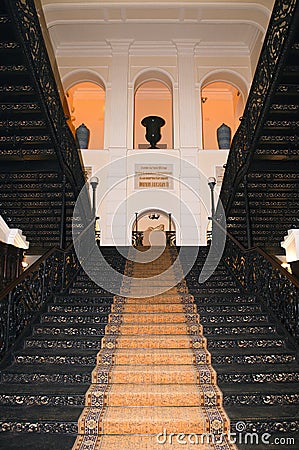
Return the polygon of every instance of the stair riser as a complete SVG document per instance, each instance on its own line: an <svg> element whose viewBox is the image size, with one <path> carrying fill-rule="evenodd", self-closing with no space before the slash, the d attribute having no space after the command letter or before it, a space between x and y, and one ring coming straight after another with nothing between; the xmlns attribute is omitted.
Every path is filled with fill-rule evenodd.
<svg viewBox="0 0 299 450"><path fill-rule="evenodd" d="M81 350L86 349L91 349L100 350L101 346L101 340L99 335L99 338L95 340L84 340L74 341L67 339L48 340L47 338L35 339L29 339L25 341L25 348L48 349L66 349L73 348L71 349L77 348Z"/></svg>
<svg viewBox="0 0 299 450"><path fill-rule="evenodd" d="M139 303L141 304L128 304L124 305L123 309L123 313L139 313L141 308L144 313L183 313L184 311L183 305L181 303L173 304L168 303L166 304L153 304L151 305L147 303L143 304ZM115 308L113 304L112 308L112 312L115 312ZM193 311L194 313L195 311L195 305Z"/></svg>
<svg viewBox="0 0 299 450"><path fill-rule="evenodd" d="M76 435L78 430L78 425L77 421L67 422L59 421L55 422L49 421L19 421L15 422L15 421L6 420L4 421L0 421L0 432L26 433L62 433Z"/></svg>
<svg viewBox="0 0 299 450"><path fill-rule="evenodd" d="M73 314L76 313L80 314L81 313L86 313L99 314L101 313L106 314L110 313L111 309L112 308L108 305L102 306L84 306L68 305L70 306L62 305L49 305L48 307L48 311L52 313L63 313L61 314L69 313Z"/></svg>
<svg viewBox="0 0 299 450"><path fill-rule="evenodd" d="M242 422L244 422L246 427L244 433L254 433L256 437L256 435L262 436L264 433L268 433L272 435L275 433L283 433L285 437L291 437L298 431L299 427L299 420L296 418L288 418L284 419L280 418L266 419L263 418L262 420L249 419L242 419ZM231 423L231 432L234 433L236 432L236 424L241 421L232 419L230 423ZM253 443L258 442L254 440ZM277 445L276 448L280 448Z"/></svg>
<svg viewBox="0 0 299 450"><path fill-rule="evenodd" d="M296 355L291 355L285 354L283 355L279 354L275 354L274 352L270 355L260 355L256 354L248 355L237 355L233 354L229 355L217 355L217 356L212 353L212 364L218 366L222 365L227 366L231 364L249 365L256 364L290 364L296 362Z"/></svg>
<svg viewBox="0 0 299 450"><path fill-rule="evenodd" d="M248 314L252 314L261 313L261 307L257 305L232 306L226 305L201 305L198 303L196 303L197 307L197 311L198 313L204 315L202 316L209 314L221 314L219 313L228 314L226 313L235 314L241 313Z"/></svg>
<svg viewBox="0 0 299 450"><path fill-rule="evenodd" d="M92 315L70 315L72 314L66 315L52 314L50 315L44 315L41 319L41 323L45 324L49 323L68 324L85 324L89 325L94 324L104 324L108 323L108 314Z"/></svg>
<svg viewBox="0 0 299 450"><path fill-rule="evenodd" d="M88 336L98 336L100 339L105 333L105 325L101 324L93 327L89 327L67 326L45 326L47 325L41 326L36 326L33 331L33 336L38 336L39 339L45 338L46 339L50 337L60 336L64 335L69 336L74 339L75 337Z"/></svg>
<svg viewBox="0 0 299 450"><path fill-rule="evenodd" d="M77 295L79 296L56 296L54 300L54 303L64 304L68 305L72 305L74 304L79 306L89 304L99 306L105 305L106 306L111 306L113 299L111 296L101 296L101 297L97 295L95 296L83 296Z"/></svg>
<svg viewBox="0 0 299 450"><path fill-rule="evenodd" d="M257 300L253 297L242 296L224 295L226 296L218 295L214 295L212 294L208 296L202 295L201 294L197 295L195 294L194 296L195 302L198 306L205 305L215 304L219 304L220 308L222 306L243 305L244 303L257 304Z"/></svg>
<svg viewBox="0 0 299 450"><path fill-rule="evenodd" d="M168 313L160 314L156 313L150 314L143 313L142 321L144 324L161 323L169 323L167 324L181 323L181 324L186 322L185 314L181 313L181 314ZM133 313L128 314L124 313L123 316L123 324L137 324L140 320L140 313L135 314Z"/></svg>
<svg viewBox="0 0 299 450"><path fill-rule="evenodd" d="M37 383L41 384L45 383L70 384L91 384L91 375L92 367L90 367L90 373L80 373L80 366L78 366L78 370L76 374L72 373L63 373L49 374L45 372L43 373L22 373L20 374L16 373L6 374L2 374L2 382L7 383Z"/></svg>
<svg viewBox="0 0 299 450"><path fill-rule="evenodd" d="M250 348L255 349L274 349L281 348L281 349L285 348L285 341L281 339L260 339L254 340L246 339L242 340L234 339L236 340L224 339L220 339L210 336L208 343L208 349L211 351L221 349L240 349L238 350Z"/></svg>
<svg viewBox="0 0 299 450"><path fill-rule="evenodd" d="M212 326L208 324L204 326L204 335L214 337L226 335L235 335L242 338L246 339L250 335L264 335L264 333L266 337L272 336L270 335L276 336L276 331L275 326L259 325L252 325L252 324L236 326L237 327L226 325Z"/></svg>
<svg viewBox="0 0 299 450"><path fill-rule="evenodd" d="M19 406L42 406L46 407L73 406L79 406L83 408L85 400L85 395L71 394L73 395L42 395L34 394L28 395L24 394L14 395L5 395L1 394L0 397L0 406L9 406L17 408Z"/></svg>
<svg viewBox="0 0 299 450"><path fill-rule="evenodd" d="M152 371L148 373L146 372L142 373L126 372L118 372L116 371L112 373L112 382L115 383L125 384L129 383L144 384L162 384L166 385L171 384L192 384L197 383L197 378L194 372L190 372L180 373L180 372L169 374L164 373L160 374ZM92 383L102 383L102 375L99 376L97 372L92 372Z"/></svg>
<svg viewBox="0 0 299 450"><path fill-rule="evenodd" d="M268 323L268 319L266 315L258 314L246 315L242 314L236 315L216 315L213 314L209 315L201 315L201 324L228 324L228 325L241 323L244 324L249 323L247 324L254 323Z"/></svg>
<svg viewBox="0 0 299 450"><path fill-rule="evenodd" d="M218 286L208 288L202 287L194 287L194 286L189 288L189 292L194 295L203 294L224 294L222 295L231 294L237 294L241 291L237 288L226 288L216 287Z"/></svg>
<svg viewBox="0 0 299 450"><path fill-rule="evenodd" d="M186 335L188 332L188 327L184 324L175 323L177 324L164 324L150 325L152 324L146 325L130 325L125 324L121 325L120 330L122 335L171 335L175 334L180 335ZM109 335L113 330L113 326L107 325L106 329ZM198 325L199 334L202 334L202 329L200 325Z"/></svg>
<svg viewBox="0 0 299 450"><path fill-rule="evenodd" d="M96 356L57 356L55 355L51 356L29 355L23 356L15 356L15 360L17 364L23 364L27 365L34 364L45 364L62 365L66 364L69 365L73 365L90 366L95 365L96 361Z"/></svg>
<svg viewBox="0 0 299 450"><path fill-rule="evenodd" d="M193 395L169 395L162 397L157 398L153 395L138 395L130 394L129 399L127 394L122 396L118 395L109 394L109 400L108 402L109 406L126 406L130 407L135 406L151 406L164 407L162 406L174 407L178 406L185 407L186 405L191 406L205 406L204 400L199 398L199 396ZM221 402L219 401L216 406L220 406Z"/></svg>
<svg viewBox="0 0 299 450"><path fill-rule="evenodd" d="M264 383L286 383L299 382L299 372L286 371L285 373L282 373L273 369L273 373L263 373L262 370L255 373L228 373L224 374L222 373L218 373L218 383L221 389L221 384L234 383L255 383L259 384ZM217 371L217 368L214 364L214 366Z"/></svg>
<svg viewBox="0 0 299 450"><path fill-rule="evenodd" d="M267 406L271 405L275 406L288 405L299 405L299 394L296 392L284 394L279 393L275 394L263 392L263 393L257 392L259 393L253 394L228 395L224 394L223 396L224 406L242 406L246 405L247 407L254 406Z"/></svg>

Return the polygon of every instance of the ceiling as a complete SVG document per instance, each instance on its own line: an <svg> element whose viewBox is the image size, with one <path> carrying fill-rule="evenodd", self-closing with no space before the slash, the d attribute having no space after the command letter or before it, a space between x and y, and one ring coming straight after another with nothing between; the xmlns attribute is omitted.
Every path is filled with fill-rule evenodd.
<svg viewBox="0 0 299 450"><path fill-rule="evenodd" d="M178 2L166 1L119 1L99 2L98 0L84 1L64 0L66 1L41 0L47 24L56 56L66 54L70 51L88 51L92 50L97 54L109 54L111 40L131 40L131 54L138 53L139 44L152 45L158 41L163 41L168 51L175 47L175 41L191 41L195 43L198 54L204 53L206 49L213 47L230 49L239 53L250 55L254 49L257 42L261 42L268 23L274 0L251 0L243 2L232 0L228 2L221 0L213 2L198 0Z"/></svg>

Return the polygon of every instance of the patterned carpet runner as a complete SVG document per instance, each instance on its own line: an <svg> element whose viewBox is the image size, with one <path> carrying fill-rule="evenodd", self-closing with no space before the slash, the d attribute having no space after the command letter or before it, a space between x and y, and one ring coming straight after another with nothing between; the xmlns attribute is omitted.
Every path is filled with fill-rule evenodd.
<svg viewBox="0 0 299 450"><path fill-rule="evenodd" d="M128 287L128 280L123 285L120 295L115 297L102 345L97 357L97 364L92 373L92 383L86 394L86 403L78 422L78 435L72 450L111 450L180 449L223 450L236 449L235 445L230 444L226 436L229 429L229 420L222 406L222 394L216 383L216 374L211 365L211 357L206 348L206 342L193 299L188 293L185 282L175 283L178 275L172 267L173 251L167 247L160 257L150 263L128 262L125 274L133 277ZM154 282L167 286L176 286L169 289L163 294L145 297ZM155 276L162 273L169 268L163 280L153 281Z"/></svg>

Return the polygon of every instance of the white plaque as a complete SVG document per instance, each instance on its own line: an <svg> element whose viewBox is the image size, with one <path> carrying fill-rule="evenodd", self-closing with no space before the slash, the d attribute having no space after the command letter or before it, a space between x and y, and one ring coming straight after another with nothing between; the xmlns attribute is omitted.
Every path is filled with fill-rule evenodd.
<svg viewBox="0 0 299 450"><path fill-rule="evenodd" d="M135 189L173 189L173 164L135 164Z"/></svg>

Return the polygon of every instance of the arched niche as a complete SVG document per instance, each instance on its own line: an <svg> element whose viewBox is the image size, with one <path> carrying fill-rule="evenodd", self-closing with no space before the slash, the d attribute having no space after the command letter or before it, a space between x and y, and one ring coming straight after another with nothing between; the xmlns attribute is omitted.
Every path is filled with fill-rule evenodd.
<svg viewBox="0 0 299 450"><path fill-rule="evenodd" d="M240 117L242 116L248 91L246 84L242 79L233 74L223 73L215 73L208 76L202 85L201 92L202 125L203 149L218 149L217 136L217 129L224 123L230 127L232 138L240 123Z"/></svg>
<svg viewBox="0 0 299 450"><path fill-rule="evenodd" d="M162 137L157 146L161 148L173 148L173 106L172 83L168 76L162 72L152 70L140 74L135 81L134 88L134 148L148 148L149 144L145 138L145 129L141 124L142 118L153 115L162 117L165 121L165 125L162 127L161 132Z"/></svg>
<svg viewBox="0 0 299 450"><path fill-rule="evenodd" d="M91 72L75 72L68 75L63 81L63 83L66 88L66 95L71 115L71 120L75 129L83 123L85 124L90 131L90 136L88 148L91 149L104 149L104 133L105 99L105 85L98 75Z"/></svg>
<svg viewBox="0 0 299 450"><path fill-rule="evenodd" d="M160 226L164 226L163 227L165 231L176 231L176 226L173 217L169 218L169 214L161 209L155 209L151 208L142 212L138 215L137 222L137 229L140 231L146 231L149 227L156 228ZM136 218L132 224L132 231L136 231Z"/></svg>

